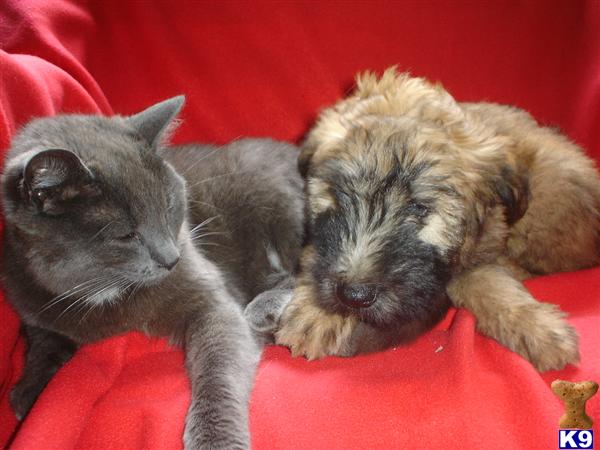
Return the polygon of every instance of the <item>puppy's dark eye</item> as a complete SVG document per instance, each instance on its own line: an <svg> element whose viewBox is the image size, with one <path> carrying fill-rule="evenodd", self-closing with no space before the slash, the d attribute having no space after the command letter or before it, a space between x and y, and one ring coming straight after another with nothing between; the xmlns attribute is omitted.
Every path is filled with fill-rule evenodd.
<svg viewBox="0 0 600 450"><path fill-rule="evenodd" d="M422 218L426 216L429 212L429 210L428 206L427 206L422 203L415 202L411 202L407 205L408 213L410 215L418 218Z"/></svg>
<svg viewBox="0 0 600 450"><path fill-rule="evenodd" d="M135 232L130 232L130 233L120 236L116 237L117 240L122 241L131 241L138 238L138 234Z"/></svg>

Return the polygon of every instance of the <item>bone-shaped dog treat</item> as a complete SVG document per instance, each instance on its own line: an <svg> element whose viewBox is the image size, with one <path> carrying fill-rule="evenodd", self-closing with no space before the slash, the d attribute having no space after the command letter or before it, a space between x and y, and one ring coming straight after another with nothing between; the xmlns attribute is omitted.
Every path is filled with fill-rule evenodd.
<svg viewBox="0 0 600 450"><path fill-rule="evenodd" d="M598 384L593 381L586 381L577 383L560 380L554 380L551 385L552 391L565 403L565 414L559 419L559 428L591 429L593 423L592 419L586 414L585 405L588 399L595 395L598 390Z"/></svg>

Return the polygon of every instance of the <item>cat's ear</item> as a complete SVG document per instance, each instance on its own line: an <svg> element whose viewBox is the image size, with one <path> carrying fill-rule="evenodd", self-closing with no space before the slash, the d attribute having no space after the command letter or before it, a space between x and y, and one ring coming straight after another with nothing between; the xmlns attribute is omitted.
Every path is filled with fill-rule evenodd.
<svg viewBox="0 0 600 450"><path fill-rule="evenodd" d="M146 140L151 146L155 147L163 140L174 120L184 105L185 100L185 96L180 95L158 103L126 119L130 126L134 128L142 138Z"/></svg>
<svg viewBox="0 0 600 450"><path fill-rule="evenodd" d="M39 211L51 215L58 215L63 213L72 201L84 195L89 195L97 192L93 184L93 174L77 155L70 151L62 149L48 149L35 154L25 165L23 172L23 194Z"/></svg>

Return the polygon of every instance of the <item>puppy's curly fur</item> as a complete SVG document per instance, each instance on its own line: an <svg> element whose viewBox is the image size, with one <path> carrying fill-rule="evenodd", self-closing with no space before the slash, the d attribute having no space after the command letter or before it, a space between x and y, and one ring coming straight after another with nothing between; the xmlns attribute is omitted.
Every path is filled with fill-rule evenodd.
<svg viewBox="0 0 600 450"><path fill-rule="evenodd" d="M577 334L556 306L536 301L519 281L534 275L573 270L596 265L600 255L600 180L593 162L573 143L553 129L539 126L529 114L514 107L485 103L459 103L441 86L390 69L379 80L372 72L358 76L356 92L323 112L304 144L299 164L307 179L308 238L293 299L283 312L275 340L312 359L328 355L347 355L376 350L414 338L442 318L450 304L469 309L477 318L479 330L531 361L538 370L558 369L579 359Z"/></svg>

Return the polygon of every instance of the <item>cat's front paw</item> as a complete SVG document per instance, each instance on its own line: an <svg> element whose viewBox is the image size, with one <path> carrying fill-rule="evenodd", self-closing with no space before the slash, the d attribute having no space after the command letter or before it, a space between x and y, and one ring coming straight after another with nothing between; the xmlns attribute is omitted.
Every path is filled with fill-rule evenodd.
<svg viewBox="0 0 600 450"><path fill-rule="evenodd" d="M244 315L250 326L254 331L265 336L271 336L271 342L273 334L277 330L283 311L290 301L293 293L293 289L273 289L264 292L255 297L245 308Z"/></svg>
<svg viewBox="0 0 600 450"><path fill-rule="evenodd" d="M202 429L200 425L192 422L187 418L183 439L183 445L185 450L248 450L250 447L248 443L249 439L248 436L236 436L231 433L231 436L216 436Z"/></svg>
<svg viewBox="0 0 600 450"><path fill-rule="evenodd" d="M309 302L294 299L286 308L280 321L280 327L275 336L275 342L290 348L293 357L303 356L310 360L318 359L329 355L348 356L352 353L349 348L351 335L356 325L356 320L351 317L346 317L328 312Z"/></svg>

